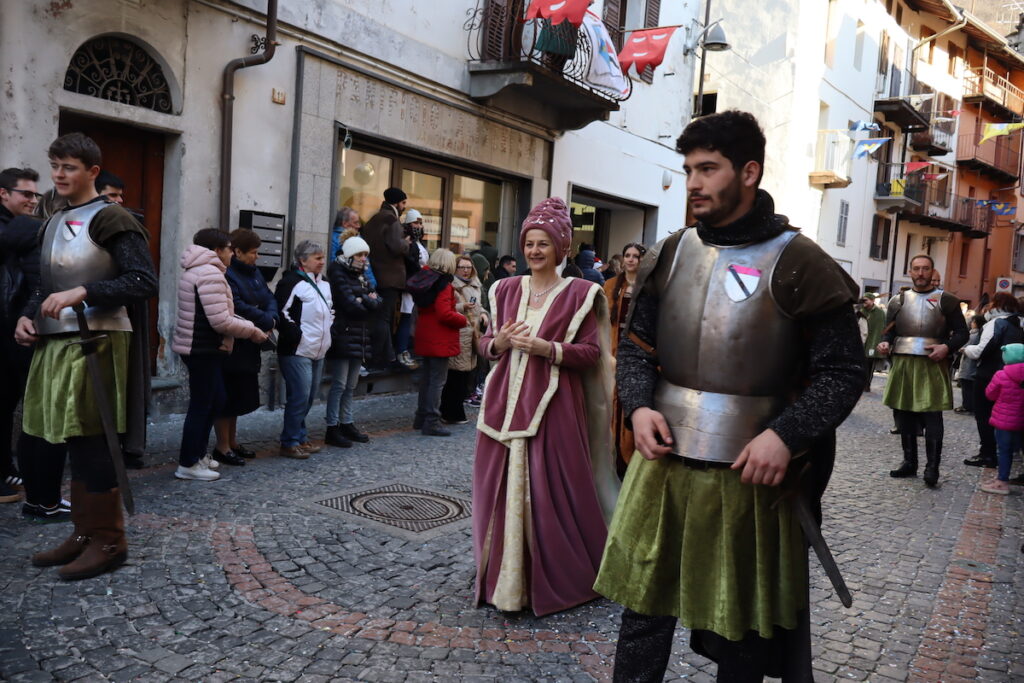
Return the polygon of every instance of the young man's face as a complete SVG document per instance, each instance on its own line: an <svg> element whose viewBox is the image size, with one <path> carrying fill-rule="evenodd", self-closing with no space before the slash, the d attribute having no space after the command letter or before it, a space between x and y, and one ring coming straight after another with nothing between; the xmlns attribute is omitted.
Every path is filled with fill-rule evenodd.
<svg viewBox="0 0 1024 683"><path fill-rule="evenodd" d="M30 180L18 179L16 185L10 190L0 188L0 203L15 216L33 214L38 203L39 197L36 183Z"/></svg>
<svg viewBox="0 0 1024 683"><path fill-rule="evenodd" d="M76 200L91 194L90 189L94 191L94 182L100 171L99 165L88 168L80 159L70 158L50 158L51 178L58 194L62 197Z"/></svg>
<svg viewBox="0 0 1024 683"><path fill-rule="evenodd" d="M695 218L712 227L724 225L740 217L738 213L744 202L744 195L752 196L760 169L756 162L750 162L737 172L731 161L717 151L695 149L685 156L684 167L689 205Z"/></svg>
<svg viewBox="0 0 1024 683"><path fill-rule="evenodd" d="M106 185L100 190L99 194L105 196L112 201L122 206L124 202L123 192L124 192L123 188L117 188L110 185Z"/></svg>

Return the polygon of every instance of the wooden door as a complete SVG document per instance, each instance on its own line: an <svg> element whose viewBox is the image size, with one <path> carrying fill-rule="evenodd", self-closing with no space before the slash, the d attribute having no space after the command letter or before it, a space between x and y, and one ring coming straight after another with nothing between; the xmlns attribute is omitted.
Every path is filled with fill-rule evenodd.
<svg viewBox="0 0 1024 683"><path fill-rule="evenodd" d="M142 215L142 221L149 234L149 249L159 277L165 140L163 134L111 121L62 112L59 124L59 135L78 131L92 138L102 150L102 167L120 178L124 183L124 207ZM149 303L150 351L151 371L155 372L156 360L161 341L157 332L158 298L154 297Z"/></svg>

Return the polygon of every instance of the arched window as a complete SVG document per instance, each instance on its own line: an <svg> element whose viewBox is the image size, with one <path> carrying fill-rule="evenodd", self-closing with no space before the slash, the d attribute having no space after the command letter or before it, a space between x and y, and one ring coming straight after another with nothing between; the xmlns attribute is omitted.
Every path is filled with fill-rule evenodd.
<svg viewBox="0 0 1024 683"><path fill-rule="evenodd" d="M105 36L86 41L73 55L65 76L64 89L70 91L112 101L145 108L162 113L172 113L172 99L169 84L159 63L141 46L122 37Z"/></svg>

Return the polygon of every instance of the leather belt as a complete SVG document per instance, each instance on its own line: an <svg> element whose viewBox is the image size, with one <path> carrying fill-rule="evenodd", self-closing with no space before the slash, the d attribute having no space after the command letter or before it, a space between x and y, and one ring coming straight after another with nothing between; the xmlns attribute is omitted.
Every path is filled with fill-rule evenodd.
<svg viewBox="0 0 1024 683"><path fill-rule="evenodd" d="M670 453L668 457L677 462L691 469L699 470L720 469L725 469L732 466L733 462L727 462L704 460L681 456L675 453Z"/></svg>

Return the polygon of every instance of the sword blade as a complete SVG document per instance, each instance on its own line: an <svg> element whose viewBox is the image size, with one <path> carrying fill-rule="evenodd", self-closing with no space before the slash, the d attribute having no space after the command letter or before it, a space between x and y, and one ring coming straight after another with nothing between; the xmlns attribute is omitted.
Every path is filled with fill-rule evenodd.
<svg viewBox="0 0 1024 683"><path fill-rule="evenodd" d="M819 560L843 605L849 608L852 604L852 596L824 539L805 498L798 493L792 500L794 511L803 531Z"/></svg>
<svg viewBox="0 0 1024 683"><path fill-rule="evenodd" d="M94 336L88 327L83 305L79 304L74 307L79 326L80 335L86 343L81 345L85 357L87 370L96 400L106 442L120 490L125 509L132 515L135 511L134 501L127 475L116 427L112 405L108 397L94 343Z"/></svg>

